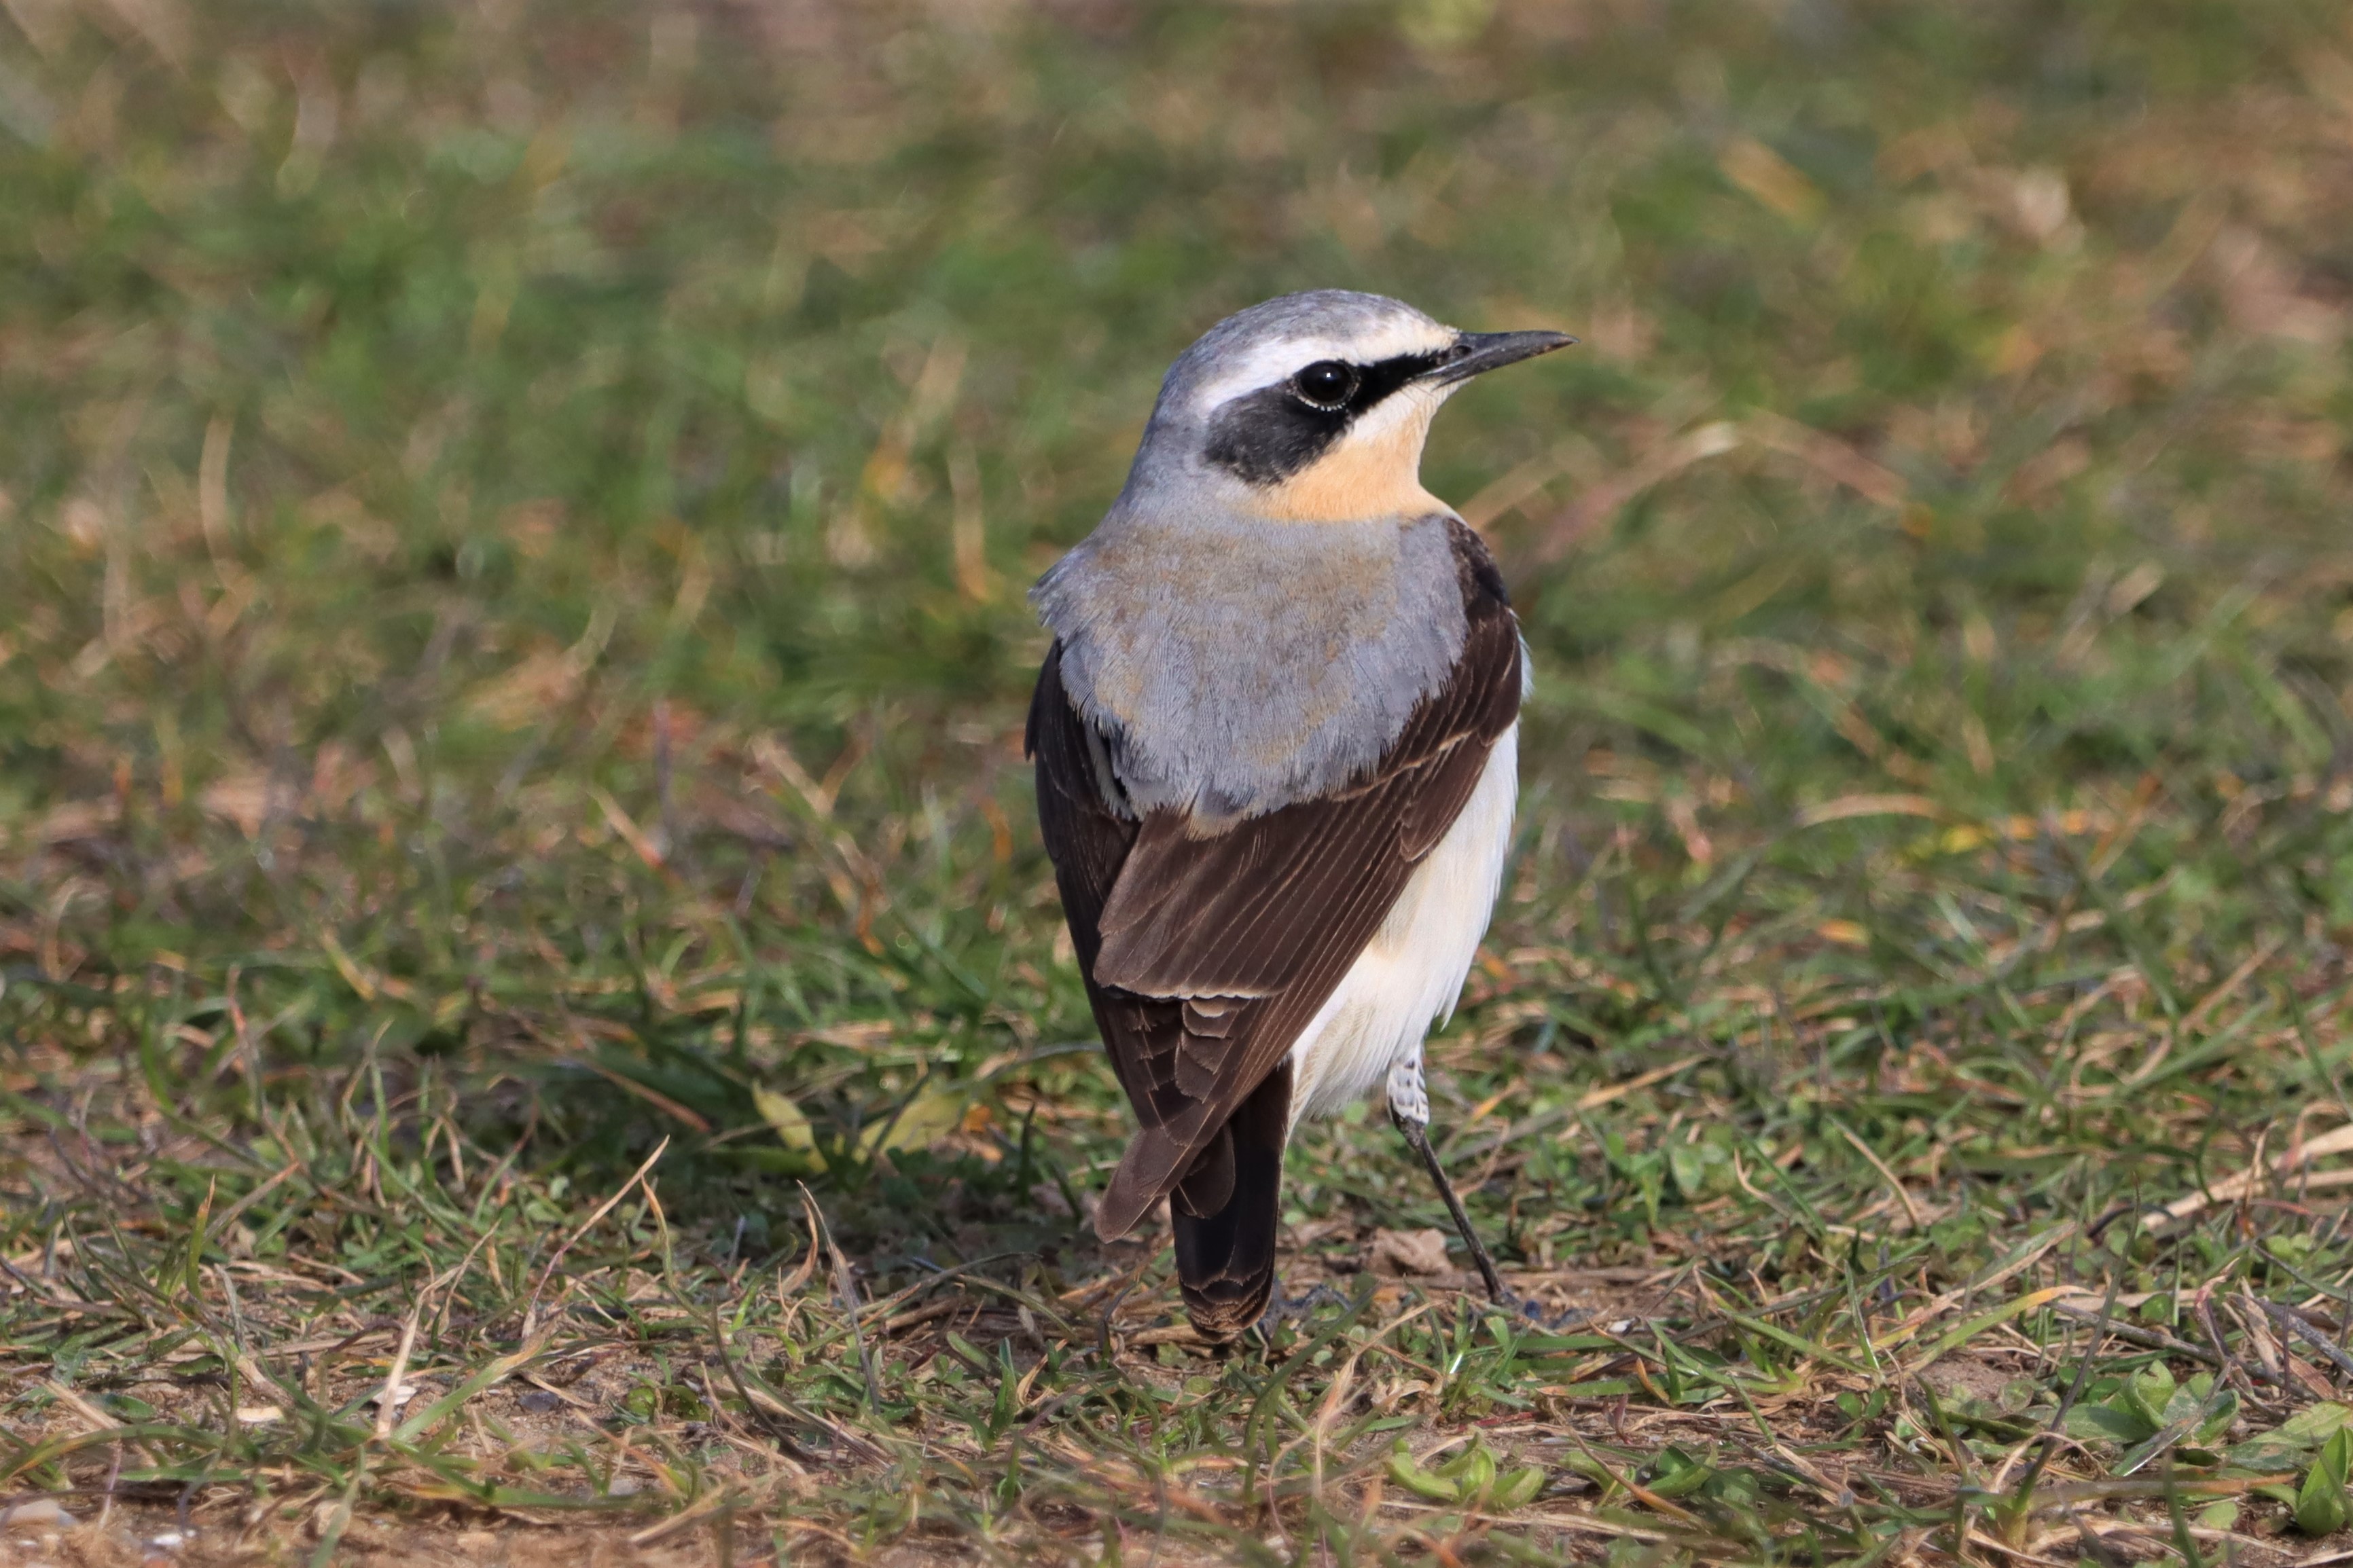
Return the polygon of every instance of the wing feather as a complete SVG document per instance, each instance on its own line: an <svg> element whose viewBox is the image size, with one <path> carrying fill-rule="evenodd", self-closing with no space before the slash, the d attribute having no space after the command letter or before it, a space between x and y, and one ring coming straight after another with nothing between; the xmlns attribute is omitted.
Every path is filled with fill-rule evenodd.
<svg viewBox="0 0 2353 1568"><path fill-rule="evenodd" d="M1205 1195L1222 1186L1223 1164L1188 1175L1222 1136L1228 1121L1280 1064L1386 918L1414 869L1445 835L1475 788L1494 740L1516 719L1523 679L1518 630L1482 544L1456 525L1469 624L1462 653L1446 682L1421 703L1370 775L1347 789L1212 828L1173 810L1128 818L1102 795L1085 722L1060 687L1059 643L1048 658L1032 706L1028 746L1038 762L1040 819L1098 1025L1141 1126L1098 1211L1098 1233L1116 1237L1180 1182Z"/></svg>

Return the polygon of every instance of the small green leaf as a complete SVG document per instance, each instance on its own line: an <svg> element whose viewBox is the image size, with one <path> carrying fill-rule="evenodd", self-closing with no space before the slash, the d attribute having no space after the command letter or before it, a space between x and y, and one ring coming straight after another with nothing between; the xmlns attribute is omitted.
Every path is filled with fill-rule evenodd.
<svg viewBox="0 0 2353 1568"><path fill-rule="evenodd" d="M1494 1456L1482 1440L1474 1438L1472 1445L1462 1454L1440 1468L1439 1474L1455 1487L1457 1497L1469 1500L1480 1498L1493 1483L1497 1470Z"/></svg>
<svg viewBox="0 0 2353 1568"><path fill-rule="evenodd" d="M2121 1408L2116 1403L2078 1406L2070 1412L2064 1426L2068 1436L2103 1440L2126 1445L2145 1441L2160 1428L2134 1408Z"/></svg>
<svg viewBox="0 0 2353 1568"><path fill-rule="evenodd" d="M2307 1476L2304 1485L2298 1493L2294 1512L2297 1527L2306 1534L2317 1537L2331 1534L2343 1526L2347 1518L2344 1488L2332 1483L2316 1466Z"/></svg>
<svg viewBox="0 0 2353 1568"><path fill-rule="evenodd" d="M1541 1467L1529 1467L1510 1472L1500 1479L1490 1492L1489 1505L1498 1510L1507 1511L1523 1507L1533 1500L1545 1483L1546 1472Z"/></svg>
<svg viewBox="0 0 2353 1568"><path fill-rule="evenodd" d="M2193 1447L2210 1447L2225 1434L2238 1416L2240 1406L2239 1397L2234 1391L2224 1389L2207 1407L2207 1412L2195 1429L2190 1441Z"/></svg>
<svg viewBox="0 0 2353 1568"><path fill-rule="evenodd" d="M1661 1453L1651 1466L1652 1479L1646 1483L1647 1489L1659 1498L1672 1499L1686 1495L1705 1484L1714 1472L1711 1467L1671 1445Z"/></svg>
<svg viewBox="0 0 2353 1568"><path fill-rule="evenodd" d="M2321 1443L2353 1421L2353 1408L2335 1402L2313 1405L2298 1412L2265 1436L2289 1446L2314 1447Z"/></svg>
<svg viewBox="0 0 2353 1568"><path fill-rule="evenodd" d="M2173 1447L2188 1430L2186 1423L2175 1421L2144 1442L2136 1445L2119 1457L2112 1473L2119 1477L2129 1476L2136 1473L2157 1457Z"/></svg>
<svg viewBox="0 0 2353 1568"><path fill-rule="evenodd" d="M1705 1189L1707 1167L1703 1146L1694 1144L1672 1144L1665 1151L1669 1171L1680 1196L1687 1203L1696 1203L1703 1196Z"/></svg>
<svg viewBox="0 0 2353 1568"><path fill-rule="evenodd" d="M2276 1428L2259 1434L2229 1448L2226 1458L2233 1464L2263 1471L2297 1466L2306 1455L2345 1426L2353 1411L2344 1405L2327 1403L2306 1407Z"/></svg>
<svg viewBox="0 0 2353 1568"><path fill-rule="evenodd" d="M860 1135L860 1151L870 1157L878 1152L899 1152L927 1148L955 1128L964 1116L966 1101L965 1095L934 1089L917 1096L893 1121L879 1121Z"/></svg>
<svg viewBox="0 0 2353 1568"><path fill-rule="evenodd" d="M817 1147L810 1122L794 1101L781 1092L755 1086L752 1092L755 1107L787 1151L796 1155L809 1174L824 1173L828 1163Z"/></svg>
<svg viewBox="0 0 2353 1568"><path fill-rule="evenodd" d="M1020 1415L1018 1388L1020 1375L1013 1360L1010 1341L999 1343L997 1388L987 1428L987 1437L992 1444L1012 1426Z"/></svg>
<svg viewBox="0 0 2353 1568"><path fill-rule="evenodd" d="M1418 1496L1437 1502L1453 1502L1461 1500L1461 1490L1453 1480L1420 1468L1401 1438L1393 1448L1388 1466L1390 1478Z"/></svg>
<svg viewBox="0 0 2353 1568"><path fill-rule="evenodd" d="M2176 1392L2175 1383L2168 1369L2161 1363L2157 1363L2127 1381L2118 1402L2144 1419L2152 1431L2167 1425L2168 1420L2166 1411Z"/></svg>
<svg viewBox="0 0 2353 1568"><path fill-rule="evenodd" d="M2353 1433L2341 1427L2322 1446L2298 1492L2294 1510L2297 1527L2309 1536L2327 1535L2344 1527L2349 1515L2346 1489L2348 1463L2353 1463Z"/></svg>
<svg viewBox="0 0 2353 1568"><path fill-rule="evenodd" d="M2267 1433L2227 1447L2223 1456L2229 1464L2253 1471L2274 1471L2300 1467L2308 1449L2277 1442L2274 1434Z"/></svg>
<svg viewBox="0 0 2353 1568"><path fill-rule="evenodd" d="M1602 1488L1606 1497L1615 1491L1620 1483L1607 1465L1588 1451L1578 1449L1562 1455L1562 1462L1565 1468Z"/></svg>
<svg viewBox="0 0 2353 1568"><path fill-rule="evenodd" d="M2316 1461L2316 1468L2325 1470L2340 1488L2347 1484L2349 1470L2353 1470L2353 1428L2339 1428L2319 1449Z"/></svg>
<svg viewBox="0 0 2353 1568"><path fill-rule="evenodd" d="M2204 1379L2205 1386L2200 1386L2204 1374L2177 1385L2168 1399L2161 1414L2165 1425L2196 1421L2200 1417L2211 1385L2211 1379Z"/></svg>

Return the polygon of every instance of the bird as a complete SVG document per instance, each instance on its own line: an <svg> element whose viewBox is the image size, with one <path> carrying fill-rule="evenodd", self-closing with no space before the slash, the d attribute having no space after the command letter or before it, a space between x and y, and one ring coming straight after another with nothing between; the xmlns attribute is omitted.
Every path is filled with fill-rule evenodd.
<svg viewBox="0 0 2353 1568"><path fill-rule="evenodd" d="M1168 369L1121 491L1094 530L1050 567L1029 595L1050 640L1027 718L1039 823L1091 1009L1138 1127L1095 1208L1097 1236L1116 1241L1166 1199L1183 1305L1200 1338L1226 1346L1262 1319L1273 1296L1283 1152L1297 1125L1384 1092L1391 1120L1434 1182L1491 1297L1509 1297L1430 1143L1422 1042L1456 1003L1497 900L1517 795L1517 728L1528 655L1496 564L1481 538L1418 477L1431 416L1471 377L1574 343L1557 331L1461 331L1383 295L1323 289L1271 299L1219 321Z"/></svg>

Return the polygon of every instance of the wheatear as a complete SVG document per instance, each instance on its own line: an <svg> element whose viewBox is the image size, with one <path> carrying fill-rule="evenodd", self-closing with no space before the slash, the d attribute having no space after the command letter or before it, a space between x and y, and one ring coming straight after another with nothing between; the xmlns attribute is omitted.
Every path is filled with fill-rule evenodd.
<svg viewBox="0 0 2353 1568"><path fill-rule="evenodd" d="M1384 1085L1393 1121L1430 1171L1493 1296L1503 1285L1429 1145L1421 1043L1433 1021L1451 1012L1489 921L1511 835L1525 653L1498 573L1482 542L1417 475L1428 426L1440 404L1470 376L1573 342L1558 331L1460 332L1395 300L1316 290L1272 300L1219 322L1169 370L1123 490L1101 525L1043 577L1031 596L1053 637L1028 719L1043 831L1097 1024L1141 1126L1102 1198L1095 1228L1114 1240L1166 1196L1187 1315L1213 1341L1231 1340L1262 1315L1272 1289L1282 1149L1301 1117L1333 1113Z"/></svg>

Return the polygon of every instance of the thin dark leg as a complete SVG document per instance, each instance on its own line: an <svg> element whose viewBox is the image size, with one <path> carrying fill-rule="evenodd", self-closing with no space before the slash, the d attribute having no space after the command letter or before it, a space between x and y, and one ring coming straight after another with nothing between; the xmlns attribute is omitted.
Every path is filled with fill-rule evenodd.
<svg viewBox="0 0 2353 1568"><path fill-rule="evenodd" d="M1473 1230L1472 1223L1426 1137L1423 1124L1398 1115L1392 1110L1391 1120L1427 1169L1474 1262L1492 1300L1500 1305L1511 1306L1514 1302L1502 1282L1489 1253Z"/></svg>

